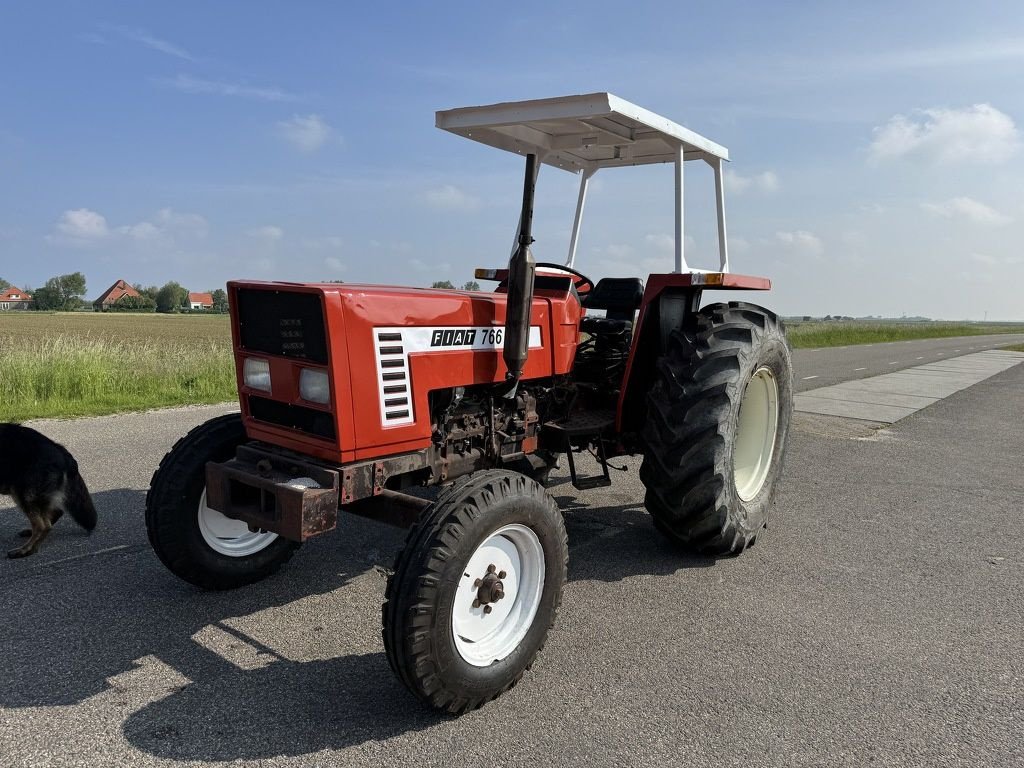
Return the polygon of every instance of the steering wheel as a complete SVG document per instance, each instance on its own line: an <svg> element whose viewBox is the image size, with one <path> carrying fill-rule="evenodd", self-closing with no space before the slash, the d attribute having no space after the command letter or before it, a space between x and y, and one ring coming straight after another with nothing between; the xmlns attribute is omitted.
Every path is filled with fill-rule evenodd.
<svg viewBox="0 0 1024 768"><path fill-rule="evenodd" d="M570 267L560 264L545 262L537 262L535 268L547 268L559 270L569 274L576 278L573 283L577 293L581 300L587 296L594 289L594 284L592 280L578 271Z"/></svg>

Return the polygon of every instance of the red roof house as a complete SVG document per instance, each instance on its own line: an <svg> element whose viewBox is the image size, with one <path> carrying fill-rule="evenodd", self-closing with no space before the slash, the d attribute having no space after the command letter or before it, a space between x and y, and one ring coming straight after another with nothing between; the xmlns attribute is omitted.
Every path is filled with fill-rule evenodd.
<svg viewBox="0 0 1024 768"><path fill-rule="evenodd" d="M189 292L188 297L188 301L189 305L192 310L208 310L213 308L213 301L211 293L201 293Z"/></svg>
<svg viewBox="0 0 1024 768"><path fill-rule="evenodd" d="M108 309L113 305L126 296L137 298L141 296L130 284L123 280L118 280L97 299L93 303L94 308L99 311L103 311Z"/></svg>
<svg viewBox="0 0 1024 768"><path fill-rule="evenodd" d="M30 308L32 303L32 296L14 286L10 286L0 292L0 311L17 310L26 310Z"/></svg>

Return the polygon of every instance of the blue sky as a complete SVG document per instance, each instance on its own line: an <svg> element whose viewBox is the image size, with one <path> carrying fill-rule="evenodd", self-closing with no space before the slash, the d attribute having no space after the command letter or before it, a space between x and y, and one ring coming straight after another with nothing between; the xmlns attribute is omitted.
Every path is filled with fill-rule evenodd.
<svg viewBox="0 0 1024 768"><path fill-rule="evenodd" d="M434 109L607 90L672 119L730 148L727 206L733 271L771 276L777 286L763 302L787 314L869 314L1024 320L1024 139L1024 7L1017 3L603 3L572 6L553 3L116 3L98 2L10 4L0 34L0 275L18 286L38 286L52 275L81 269L93 296L118 278L155 285L172 279L200 291L240 278L428 284L435 279L469 280L475 266L499 266L508 258L521 193L521 159L434 129ZM605 171L595 177L576 266L595 277L671 270L672 169L661 166ZM575 177L546 168L539 178L535 254L541 260L563 261L575 202ZM702 267L715 264L711 173L690 164L687 179L688 258Z"/></svg>

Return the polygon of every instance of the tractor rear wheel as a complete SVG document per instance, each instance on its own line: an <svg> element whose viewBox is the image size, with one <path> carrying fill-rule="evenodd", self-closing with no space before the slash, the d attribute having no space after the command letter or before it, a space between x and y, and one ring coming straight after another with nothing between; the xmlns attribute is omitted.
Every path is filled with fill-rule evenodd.
<svg viewBox="0 0 1024 768"><path fill-rule="evenodd" d="M520 473L488 469L468 475L445 490L421 516L397 558L393 575L388 580L383 608L383 639L390 666L403 683L422 701L455 715L480 707L514 686L534 661L555 618L567 572L567 537L560 510L539 484Z"/></svg>
<svg viewBox="0 0 1024 768"><path fill-rule="evenodd" d="M738 554L751 544L767 520L782 467L793 405L791 353L781 320L764 308L741 302L711 304L696 314L693 325L673 331L648 398L648 416L643 435L645 451L640 476L646 487L645 504L659 531L686 548L705 554Z"/></svg>

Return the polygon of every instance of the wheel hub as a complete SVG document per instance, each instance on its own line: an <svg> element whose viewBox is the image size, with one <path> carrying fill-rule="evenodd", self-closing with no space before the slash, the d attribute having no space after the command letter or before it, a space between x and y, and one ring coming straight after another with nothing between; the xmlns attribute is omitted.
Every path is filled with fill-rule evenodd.
<svg viewBox="0 0 1024 768"><path fill-rule="evenodd" d="M501 600L505 595L505 587L502 580L507 576L505 571L497 572L497 568L494 564L490 564L484 577L475 580L474 585L477 589L477 597L471 606L476 607L485 606L485 613L490 613L489 604Z"/></svg>
<svg viewBox="0 0 1024 768"><path fill-rule="evenodd" d="M502 527L484 539L466 563L454 598L451 621L452 633L456 648L463 660L474 666L485 667L508 656L526 636L539 607L543 593L545 566L544 552L537 534L526 525L511 524Z"/></svg>

